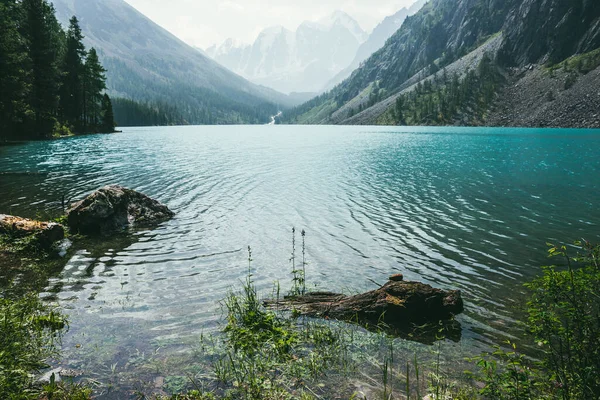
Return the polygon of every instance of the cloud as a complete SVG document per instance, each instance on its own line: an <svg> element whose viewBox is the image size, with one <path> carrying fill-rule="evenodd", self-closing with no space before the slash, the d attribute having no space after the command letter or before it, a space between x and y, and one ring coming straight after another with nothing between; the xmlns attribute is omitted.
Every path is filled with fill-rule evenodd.
<svg viewBox="0 0 600 400"><path fill-rule="evenodd" d="M125 0L157 23L188 43L195 46L205 48L215 43L220 43L230 37L250 43L254 40L258 32L269 26L280 25L292 30L305 20L315 20L330 14L336 10L343 10L356 19L365 30L369 31L385 17L392 14L404 6L409 6L415 0L245 0L226 0L222 1L206 0L171 0L167 2L163 0Z"/></svg>

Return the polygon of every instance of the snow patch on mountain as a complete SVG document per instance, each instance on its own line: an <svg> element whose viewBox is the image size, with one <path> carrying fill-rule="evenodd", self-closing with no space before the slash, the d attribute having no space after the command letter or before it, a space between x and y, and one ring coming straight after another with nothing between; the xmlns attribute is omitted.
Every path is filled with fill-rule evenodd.
<svg viewBox="0 0 600 400"><path fill-rule="evenodd" d="M261 32L253 44L249 45L229 39L219 46L213 46L206 50L207 54L224 66L253 82L287 93L300 92L315 92L321 89L326 82L349 65L355 56L360 45L368 38L367 34L353 18L341 11L336 12L318 21L305 21L293 32L281 26L270 27Z"/></svg>

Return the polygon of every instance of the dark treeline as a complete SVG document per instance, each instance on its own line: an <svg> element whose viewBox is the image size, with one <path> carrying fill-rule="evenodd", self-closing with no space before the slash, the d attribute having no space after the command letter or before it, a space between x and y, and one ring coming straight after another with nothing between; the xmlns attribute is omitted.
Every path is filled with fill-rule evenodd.
<svg viewBox="0 0 600 400"><path fill-rule="evenodd" d="M71 18L69 29L65 32L56 19L54 7L45 0L0 0L0 139L42 139L62 134L77 133L113 132L115 125L112 118L113 112L110 98L103 93L106 88L105 70L100 63L95 48L87 51L82 41L83 36L76 17Z"/></svg>
<svg viewBox="0 0 600 400"><path fill-rule="evenodd" d="M113 101L115 120L119 126L127 127L128 126L157 126L180 125L187 125L188 121L183 117L181 113L176 107L161 103L141 102L134 101L129 99L115 98Z"/></svg>

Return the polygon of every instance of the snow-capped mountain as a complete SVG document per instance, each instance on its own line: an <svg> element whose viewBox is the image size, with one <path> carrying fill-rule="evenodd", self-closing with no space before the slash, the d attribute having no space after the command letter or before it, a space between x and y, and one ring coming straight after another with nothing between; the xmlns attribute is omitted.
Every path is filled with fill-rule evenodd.
<svg viewBox="0 0 600 400"><path fill-rule="evenodd" d="M254 43L250 45L241 44L231 39L226 40L222 45L209 48L205 52L222 65L255 83L269 87L285 93L300 92L317 92L332 78L349 65L354 58L359 47L368 37L355 20L344 12L337 11L331 15L316 22L307 21L303 23L293 32L281 26L271 27L261 32Z"/></svg>

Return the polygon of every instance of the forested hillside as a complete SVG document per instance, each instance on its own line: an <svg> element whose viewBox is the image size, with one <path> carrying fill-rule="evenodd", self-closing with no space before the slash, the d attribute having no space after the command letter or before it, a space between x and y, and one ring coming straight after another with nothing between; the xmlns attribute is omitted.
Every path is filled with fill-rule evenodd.
<svg viewBox="0 0 600 400"><path fill-rule="evenodd" d="M147 18L123 0L54 0L60 22L65 24L70 15L76 14L80 20L86 43L97 49L100 59L107 69L107 86L113 97L127 98L142 103L164 103L176 108L187 123L194 124L208 123L206 116L211 115L210 122L220 124L243 123L267 123L278 110L298 103L289 97L269 89L251 83L221 66L200 52L186 44Z"/></svg>
<svg viewBox="0 0 600 400"><path fill-rule="evenodd" d="M114 125L112 117L112 107L110 99L105 93L105 69L100 63L96 50L92 47L88 52L82 42L83 37L76 17L71 17L67 33L62 29L55 16L55 9L45 0L0 1L0 140L31 139L40 139L72 133L114 132Z"/></svg>
<svg viewBox="0 0 600 400"><path fill-rule="evenodd" d="M600 47L600 3L583 0L522 1L512 0L431 0L420 12L409 18L384 47L370 58L345 81L329 92L285 114L284 121L288 123L411 124L484 124L498 107L497 102L504 90L517 82L531 71L550 67L576 54L585 54ZM538 97L529 86L526 92L531 100ZM586 75L577 70L577 76L572 73L572 80ZM544 87L556 87L549 81Z"/></svg>
<svg viewBox="0 0 600 400"><path fill-rule="evenodd" d="M189 123L176 107L160 102L137 102L129 99L115 98L113 104L115 116L115 120L119 126L125 127L132 126L156 126L185 125ZM209 124L213 123L212 116L209 114L195 117ZM207 112L205 109L198 112Z"/></svg>

